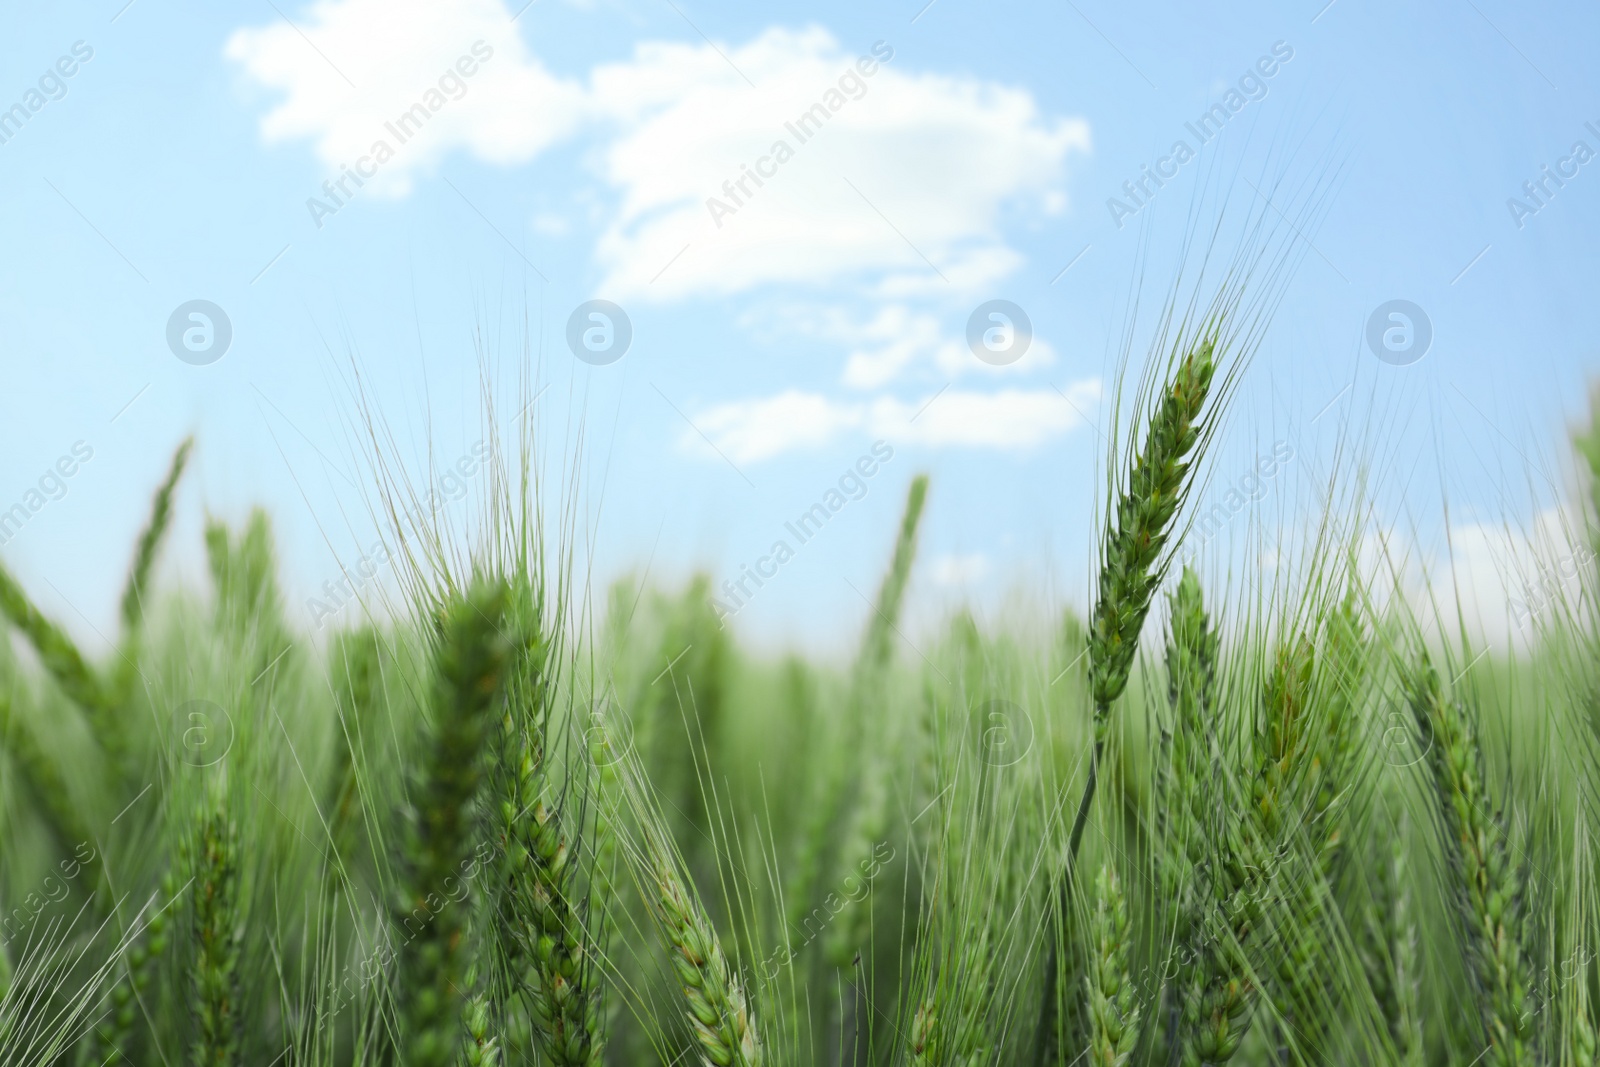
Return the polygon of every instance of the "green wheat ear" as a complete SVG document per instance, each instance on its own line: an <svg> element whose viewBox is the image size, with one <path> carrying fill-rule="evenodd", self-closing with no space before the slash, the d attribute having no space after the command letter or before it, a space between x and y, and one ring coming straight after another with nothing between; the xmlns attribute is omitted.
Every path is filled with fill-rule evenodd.
<svg viewBox="0 0 1600 1067"><path fill-rule="evenodd" d="M203 1067L229 1067L238 1062L241 1003L239 964L242 929L238 908L240 845L238 826L220 809L206 818L200 829L196 846L193 892L193 935L197 951L193 972L194 998L191 1008L195 1015L197 1032L193 1052L194 1063Z"/></svg>
<svg viewBox="0 0 1600 1067"><path fill-rule="evenodd" d="M149 519L136 544L134 557L121 599L122 645L112 664L108 704L120 708L124 707L134 689L138 675L137 663L143 643L143 626L155 560L170 523L172 497L184 471L194 443L192 437L184 440L174 453L166 476L153 498ZM126 769L127 738L126 713L117 714L108 706L94 717L94 726L104 749Z"/></svg>
<svg viewBox="0 0 1600 1067"><path fill-rule="evenodd" d="M150 517L137 542L134 559L121 601L121 616L125 631L131 633L142 626L150 577L156 555L170 523L171 500L188 461L194 442L191 437L184 440L173 455L166 477L158 489L152 502Z"/></svg>
<svg viewBox="0 0 1600 1067"><path fill-rule="evenodd" d="M1096 713L1096 738L1103 738L1107 709L1125 688L1151 598L1162 573L1158 563L1184 495L1189 471L1188 457L1200 440L1200 416L1215 374L1215 333L1198 342L1177 368L1150 423L1142 449L1135 454L1126 487L1119 500L1114 523L1108 527L1090 636L1091 684Z"/></svg>
<svg viewBox="0 0 1600 1067"><path fill-rule="evenodd" d="M1373 848L1371 899L1364 909L1365 915L1359 945L1360 957L1401 1067L1419 1067L1424 1061L1422 1022L1420 1011L1420 966L1419 943L1408 867L1409 833L1408 823L1403 810L1387 841Z"/></svg>
<svg viewBox="0 0 1600 1067"><path fill-rule="evenodd" d="M153 984L171 938L171 912L180 888L174 872L170 867L161 878L159 892L150 905L149 919L127 949L126 968L111 987L109 1008L105 1016L98 1021L85 1047L87 1058L82 1067L103 1067L130 1062L135 1030L141 1014L141 1005L153 1001Z"/></svg>
<svg viewBox="0 0 1600 1067"><path fill-rule="evenodd" d="M509 799L503 801L507 832L505 923L509 926L508 950L546 1060L556 1067L588 1067L602 1063L604 1006L598 982L599 970L576 897L578 866L563 835L559 812L548 807L540 795L545 782L541 756L534 757L535 746L515 738L506 747L520 766Z"/></svg>
<svg viewBox="0 0 1600 1067"><path fill-rule="evenodd" d="M466 978L466 988L475 992L464 1000L462 1023L466 1036L465 1046L460 1062L462 1067L499 1067L502 1050L500 1039L490 1035L491 1017L490 999L479 989L478 965L474 963L469 966Z"/></svg>
<svg viewBox="0 0 1600 1067"><path fill-rule="evenodd" d="M1093 706L1093 740L1087 778L1073 822L1064 864L1053 875L1056 921L1061 922L1068 903L1067 882L1071 877L1097 787L1098 769L1109 725L1110 707L1126 687L1151 599L1165 572L1164 551L1189 486L1192 458L1206 436L1200 420L1215 377L1223 321L1209 319L1174 369L1149 420L1142 446L1134 453L1114 515L1107 515L1096 601L1088 636L1089 677ZM1052 1029L1059 999L1057 991L1059 956L1054 938L1046 957L1046 985L1036 1043L1036 1063L1043 1055L1045 1036Z"/></svg>
<svg viewBox="0 0 1600 1067"><path fill-rule="evenodd" d="M1271 828L1285 865L1280 869L1279 917L1272 926L1277 980L1273 992L1280 1036L1311 1050L1331 1039L1336 1015L1325 975L1338 937L1335 903L1342 862L1346 824L1351 820L1352 787L1359 768L1356 750L1359 711L1366 670L1366 634L1352 589L1324 622L1320 647L1302 637L1281 651L1268 683L1268 704L1285 710L1273 718L1295 732L1294 759L1300 768L1296 781L1280 783L1278 790L1290 825Z"/></svg>
<svg viewBox="0 0 1600 1067"><path fill-rule="evenodd" d="M896 631L917 546L917 534L926 498L929 477L918 474L911 483L888 572L883 581L855 672L850 720L859 761L856 777L859 786L852 811L847 815L835 868L845 876L862 868L886 836L888 792L881 751L887 745L882 723L887 717L887 680L892 658L892 636ZM829 961L838 968L848 968L857 951L864 947L871 936L871 894L858 898L848 897L831 925L825 949Z"/></svg>
<svg viewBox="0 0 1600 1067"><path fill-rule="evenodd" d="M1269 867L1254 813L1230 801L1216 783L1221 703L1218 691L1219 638L1207 614L1198 577L1186 568L1172 597L1166 663L1173 724L1159 816L1161 885L1167 897L1177 968L1167 992L1169 1006L1163 1022L1173 1061L1187 1067L1217 1067L1232 1060L1248 1030L1256 993L1244 949L1260 920L1265 868Z"/></svg>
<svg viewBox="0 0 1600 1067"><path fill-rule="evenodd" d="M1114 869L1108 863L1103 865L1096 881L1094 909L1090 921L1091 968L1086 982L1091 1036L1088 1061L1096 1067L1123 1067L1131 1057L1138 1039L1141 1010L1128 964L1131 930L1124 896Z"/></svg>
<svg viewBox="0 0 1600 1067"><path fill-rule="evenodd" d="M1162 774L1158 781L1157 827L1160 844L1158 863L1178 967L1168 991L1169 1006L1165 1023L1167 1044L1175 1042L1201 948L1204 885L1209 847L1206 830L1213 819L1206 806L1212 802L1212 746L1217 731L1215 699L1218 641L1205 609L1199 579L1186 567L1170 600L1170 625L1165 657L1172 722Z"/></svg>
<svg viewBox="0 0 1600 1067"><path fill-rule="evenodd" d="M707 1061L720 1067L761 1067L763 1056L755 1022L740 981L731 968L707 916L685 882L671 851L647 832L649 870L654 883L653 909L687 1007L687 1019Z"/></svg>
<svg viewBox="0 0 1600 1067"><path fill-rule="evenodd" d="M601 757L616 764L619 795L611 819L625 807L637 827L637 837L621 839L631 872L643 896L659 940L667 956L670 977L682 995L687 1022L705 1062L722 1067L761 1067L766 1060L753 1007L685 870L637 754L616 752L607 736L601 736Z"/></svg>
<svg viewBox="0 0 1600 1067"><path fill-rule="evenodd" d="M330 648L329 661L336 718L335 763L327 795L329 834L335 849L334 861L327 868L329 877L343 880L349 875L344 864L354 857L359 833L362 802L359 773L363 740L378 728L381 711L386 709L385 673L394 669L394 653L387 651L382 633L369 625L337 634Z"/></svg>
<svg viewBox="0 0 1600 1067"><path fill-rule="evenodd" d="M1418 665L1405 679L1407 697L1418 729L1432 741L1426 760L1432 773L1438 827L1448 869L1447 877L1467 944L1469 968L1475 980L1479 1011L1489 1043L1485 1062L1495 1067L1524 1067L1539 1062L1534 1045L1535 988L1523 941L1524 873L1511 856L1509 830L1502 812L1492 806L1474 714L1458 702L1443 695L1438 675L1424 652Z"/></svg>
<svg viewBox="0 0 1600 1067"><path fill-rule="evenodd" d="M471 896L474 828L472 807L481 780L480 750L496 718L510 649L501 629L509 597L504 584L481 584L446 607L435 657L435 678L432 705L433 728L426 751L424 774L407 818L406 887L395 920L413 934L400 951L400 1020L404 1035L405 1063L419 1067L452 1067L463 1032L461 1013L466 966L465 932Z"/></svg>
<svg viewBox="0 0 1600 1067"><path fill-rule="evenodd" d="M1109 515L1088 642L1091 691L1094 705L1093 748L1088 778L1070 837L1068 867L1075 858L1095 790L1098 764L1108 729L1110 706L1125 689L1154 591L1164 575L1163 553L1189 483L1190 457L1202 440L1201 416L1214 379L1220 324L1213 322L1178 364L1150 420L1142 447L1135 453L1114 516Z"/></svg>
<svg viewBox="0 0 1600 1067"><path fill-rule="evenodd" d="M1183 996L1183 1018L1177 1055L1184 1067L1219 1067L1234 1058L1247 1035L1260 991L1251 957L1295 952L1304 947L1296 939L1310 923L1299 896L1286 903L1281 883L1305 884L1305 873L1287 865L1292 857L1285 844L1297 828L1296 790L1309 781L1316 762L1311 753L1308 706L1315 663L1313 645L1298 637L1278 651L1261 692L1262 709L1250 742L1254 766L1235 804L1225 795L1213 794L1213 811L1202 819L1216 841L1205 849L1206 870L1201 883L1204 901L1197 929L1204 941Z"/></svg>
<svg viewBox="0 0 1600 1067"><path fill-rule="evenodd" d="M0 611L31 643L44 666L67 696L92 716L98 716L107 703L106 689L72 640L37 608L9 571L0 564Z"/></svg>
<svg viewBox="0 0 1600 1067"><path fill-rule="evenodd" d="M38 798L64 852L70 852L80 843L92 840L77 803L67 786L57 761L42 746L25 716L18 714L8 680L0 683L0 751L7 755ZM109 900L100 897L99 903L108 904Z"/></svg>
<svg viewBox="0 0 1600 1067"><path fill-rule="evenodd" d="M126 745L123 726L114 710L131 687L137 655L137 642L122 651L109 686L88 663L70 637L42 613L8 571L0 565L0 612L30 641L44 665L65 694L87 714L100 747L115 763L122 759ZM141 536L129 582L122 599L122 612L125 628L132 634L142 620L144 594L157 548L168 523L171 493L186 463L192 441L186 440L178 449L167 478L157 494L149 525Z"/></svg>
<svg viewBox="0 0 1600 1067"><path fill-rule="evenodd" d="M919 474L913 480L909 488L889 570L885 576L865 638L857 671L881 672L888 666L892 651L892 634L896 628L916 550L917 533L925 503L929 480L927 475Z"/></svg>

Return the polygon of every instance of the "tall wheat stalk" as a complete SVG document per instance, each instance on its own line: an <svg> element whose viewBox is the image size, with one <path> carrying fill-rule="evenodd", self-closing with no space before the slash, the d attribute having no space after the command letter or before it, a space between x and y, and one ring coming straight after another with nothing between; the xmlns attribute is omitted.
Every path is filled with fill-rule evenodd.
<svg viewBox="0 0 1600 1067"><path fill-rule="evenodd" d="M112 667L111 702L122 706L129 699L138 676L137 664L143 641L144 622L148 606L154 564L170 523L173 496L191 455L194 439L190 437L181 442L171 459L166 476L153 497L149 517L139 536L120 602L122 637L121 647ZM102 744L120 761L125 761L127 742L124 725L120 716L108 714L97 727L103 738Z"/></svg>
<svg viewBox="0 0 1600 1067"><path fill-rule="evenodd" d="M435 659L435 680L432 700L433 732L425 756L425 771L408 816L405 892L396 909L396 922L413 933L400 952L400 1007L405 1062L418 1067L452 1067L462 1033L460 1009L466 970L466 931L472 893L473 807L482 775L479 754L486 736L497 720L509 650L502 628L508 596L504 585L483 583L445 605Z"/></svg>
<svg viewBox="0 0 1600 1067"><path fill-rule="evenodd" d="M1091 967L1086 983L1091 1031L1089 1062L1097 1067L1123 1067L1132 1056L1138 1038L1142 1010L1129 968L1129 956L1132 937L1125 898L1113 867L1108 863L1103 865L1096 881L1094 910L1090 921Z"/></svg>
<svg viewBox="0 0 1600 1067"><path fill-rule="evenodd" d="M1524 871L1512 855L1508 825L1488 793L1486 775L1474 714L1455 699L1445 697L1437 674L1425 652L1405 680L1407 697L1418 731L1431 741L1426 761L1430 769L1438 828L1448 867L1447 874L1465 942L1478 999L1478 1011L1489 1045L1485 1062L1494 1067L1527 1067L1538 1062L1538 1050L1533 1047L1534 987L1523 941Z"/></svg>
<svg viewBox="0 0 1600 1067"><path fill-rule="evenodd" d="M1165 914L1162 928L1171 930L1175 968L1166 992L1165 1045L1175 1048L1186 1000L1192 996L1195 967L1202 950L1210 851L1209 832L1216 820L1209 808L1217 793L1213 763L1217 731L1216 685L1218 641L1206 610L1199 580L1194 571L1186 567L1170 600L1169 629L1165 658L1172 723L1158 782L1157 804L1158 862Z"/></svg>
<svg viewBox="0 0 1600 1067"><path fill-rule="evenodd" d="M604 1016L598 962L591 951L593 934L583 923L577 860L569 850L558 811L549 806L544 794L543 748L509 720L503 725L516 770L515 784L502 804L508 844L506 859L506 895L502 905L509 932L514 977L521 980L540 1046L547 1060L557 1067L587 1067L601 1063L604 1045L601 1027Z"/></svg>
<svg viewBox="0 0 1600 1067"><path fill-rule="evenodd" d="M238 827L225 811L217 810L203 818L194 846L194 865L192 935L197 951L192 970L193 998L191 1004L197 1026L192 1058L197 1067L230 1067L239 1060L239 1029L242 1010L239 965L242 922L238 908L240 844Z"/></svg>
<svg viewBox="0 0 1600 1067"><path fill-rule="evenodd" d="M847 730L857 759L853 808L847 814L834 869L842 879L861 869L886 837L888 795L882 751L886 744L888 681L894 640L917 547L917 536L928 489L927 475L917 475L910 484L890 564L881 585L854 670ZM871 893L856 897L847 894L829 929L826 953L833 966L845 969L870 937Z"/></svg>
<svg viewBox="0 0 1600 1067"><path fill-rule="evenodd" d="M1190 482L1191 462L1206 434L1200 420L1216 374L1224 321L1214 316L1203 323L1195 337L1185 340L1147 424L1141 445L1132 455L1114 514L1108 515L1088 642L1090 686L1093 708L1093 736L1086 782L1074 816L1065 858L1059 870L1051 872L1058 927L1064 930L1069 901L1068 887L1096 790L1112 705L1126 687L1151 599L1166 570L1164 551ZM1060 935L1051 937L1045 963L1045 990L1036 1042L1036 1062L1041 1062L1059 1009L1057 989Z"/></svg>
<svg viewBox="0 0 1600 1067"><path fill-rule="evenodd" d="M601 759L615 767L617 794L605 798L614 808L605 816L615 827L624 809L631 817L634 833L617 838L667 958L669 976L682 999L685 1020L705 1062L721 1067L760 1067L766 1060L754 1010L742 982L731 966L709 918L684 869L637 753L613 747L618 738L603 733L599 738Z"/></svg>
<svg viewBox="0 0 1600 1067"><path fill-rule="evenodd" d="M1371 899L1365 910L1361 957L1364 970L1387 1027L1401 1067L1419 1067L1424 1061L1422 1021L1420 1002L1420 948L1408 859L1411 844L1408 823L1402 811L1386 840L1377 846L1371 872Z"/></svg>
<svg viewBox="0 0 1600 1067"><path fill-rule="evenodd" d="M0 565L0 612L18 629L34 648L45 668L65 694L91 716L99 716L107 704L106 689L70 637L38 609L9 571Z"/></svg>

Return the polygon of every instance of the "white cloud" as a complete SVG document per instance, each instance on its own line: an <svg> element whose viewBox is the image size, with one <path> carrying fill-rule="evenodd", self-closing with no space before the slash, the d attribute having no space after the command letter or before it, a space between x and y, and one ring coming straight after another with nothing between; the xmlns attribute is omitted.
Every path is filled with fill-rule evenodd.
<svg viewBox="0 0 1600 1067"><path fill-rule="evenodd" d="M697 430L685 430L680 442L689 449L711 453L700 433L735 464L754 463L793 451L824 446L844 431L858 429L895 443L977 447L1023 452L1065 435L1085 421L1081 413L1097 405L1101 390L1099 378L1073 383L1065 391L1008 389L988 394L950 389L909 402L886 396L863 402L834 400L819 394L789 390L775 396L720 404L692 416Z"/></svg>
<svg viewBox="0 0 1600 1067"><path fill-rule="evenodd" d="M391 196L407 195L413 172L434 166L449 150L460 148L497 165L523 162L572 131L589 105L582 86L553 77L523 43L502 0L456 0L448 5L417 0L320 0L293 19L235 31L224 50L257 83L283 95L261 120L261 134L268 143L308 137L332 175L373 153L375 142L384 141L395 155L379 167L364 189ZM386 127L419 102L427 109L427 121L413 120L422 128L403 142ZM453 69L463 56L472 75Z"/></svg>
<svg viewBox="0 0 1600 1067"><path fill-rule="evenodd" d="M622 210L599 246L612 293L654 299L739 292L767 283L820 284L869 277L882 296L975 290L1016 268L1021 258L1005 244L997 222L1001 206L1017 198L1034 198L1042 211L1058 205L1067 156L1089 148L1088 126L1081 120L1044 120L1028 92L970 79L910 73L902 57L880 62L869 78L854 69L858 58L823 29L771 29L723 57L709 46L643 45L627 63L602 66L592 77L596 107L621 119L623 127L604 155L603 176L623 192ZM799 117L819 106L817 128L799 128ZM735 213L714 218L707 201L714 196ZM757 165L768 174L738 187L735 182ZM793 155L780 164L780 141Z"/></svg>
<svg viewBox="0 0 1600 1067"><path fill-rule="evenodd" d="M1431 643L1444 639L1455 647L1463 625L1475 653L1487 650L1495 656L1524 652L1537 644L1545 628L1565 625L1584 593L1583 580L1597 566L1595 552L1586 544L1581 513L1551 506L1536 513L1526 523L1462 522L1449 526L1447 541L1440 530L1419 541L1413 529L1381 522L1364 531L1355 547L1356 573L1375 613L1381 617L1396 609L1409 613ZM1257 553L1253 560L1262 572L1310 567L1310 563L1289 552L1270 550ZM1216 549L1226 553L1253 549L1255 534L1242 528Z"/></svg>
<svg viewBox="0 0 1600 1067"><path fill-rule="evenodd" d="M865 389L878 388L898 378L920 356L952 343L941 336L940 322L936 315L913 313L905 304L884 305L872 319L859 325L853 324L839 339L857 342L860 346L849 352L842 379L846 385Z"/></svg>
<svg viewBox="0 0 1600 1067"><path fill-rule="evenodd" d="M235 32L225 50L251 80L278 95L260 121L267 142L308 139L334 179L385 140L395 151L362 188L395 197L452 151L496 164L519 164L565 139L592 138L599 181L575 179L577 199L592 198L600 234L594 255L608 276L599 291L613 298L663 301L740 293L774 284L820 293L785 297L828 303L847 285L854 296L884 303L862 322L847 310L825 312L811 330L844 349L843 385L868 394L849 401L796 391L715 406L696 415L701 430L737 463L825 444L849 429L927 445L1027 449L1071 431L1100 396L1098 380L1072 386L1069 403L1051 389L931 390L942 381L1026 373L1053 362L1052 348L1037 336L1026 358L1004 369L978 363L964 343L965 310L1023 262L1001 226L1019 205L1041 217L1063 211L1069 157L1091 148L1085 121L1043 116L1030 92L978 79L918 72L886 42L847 49L824 28L770 28L742 44L642 42L625 61L603 63L579 79L556 78L522 39L505 0L464 0L443 6L417 0L318 0L293 18ZM391 126L419 101L428 117L402 145ZM564 234L570 220L545 212L525 224L548 237ZM930 390L911 402L881 392L909 380ZM452 69L477 48L476 71L469 77Z"/></svg>
<svg viewBox="0 0 1600 1067"><path fill-rule="evenodd" d="M799 448L821 446L832 440L838 431L863 425L864 413L860 405L839 405L820 395L789 390L774 397L719 405L696 415L693 420L699 432L686 429L683 442L693 448L704 448L701 432L711 439L716 448L736 463L753 463Z"/></svg>
<svg viewBox="0 0 1600 1067"><path fill-rule="evenodd" d="M1435 592L1443 596L1455 596L1474 638L1496 651L1530 648L1545 627L1559 626L1576 605L1582 591L1582 577L1595 567L1595 553L1584 544L1582 516L1548 507L1536 514L1527 529L1475 522L1451 527L1450 554L1441 553L1434 566Z"/></svg>
<svg viewBox="0 0 1600 1067"><path fill-rule="evenodd" d="M934 583L948 587L965 587L977 583L987 576L991 569L990 560L983 552L963 554L946 554L934 560L932 570Z"/></svg>
<svg viewBox="0 0 1600 1067"><path fill-rule="evenodd" d="M524 43L503 0L319 0L293 19L235 31L224 50L254 82L282 95L260 121L267 142L306 138L334 177L386 140L396 153L365 187L394 197L409 193L413 176L455 149L496 164L516 164L581 131L604 139L596 165L621 199L596 249L612 297L663 300L740 292L767 284L865 283L883 298L974 293L1021 265L1000 230L1001 208L1021 199L1045 215L1061 210L1067 157L1090 149L1088 126L1082 119L1046 119L1028 91L969 78L913 72L901 56L864 65L825 30L772 28L741 46L642 42L627 61L598 65L584 82L554 77ZM401 145L386 127L426 95L480 39L491 52L456 99L440 94L421 132ZM733 208L719 229L706 204L714 195ZM759 188L747 177L742 193L732 185L757 165L770 172ZM816 127L802 142L798 120L810 111ZM780 165L771 161L779 140L794 154Z"/></svg>
<svg viewBox="0 0 1600 1067"><path fill-rule="evenodd" d="M974 446L1010 450L1028 450L1063 435L1085 422L1081 413L1096 406L1102 386L1097 378L1071 384L1063 394L1049 388L1032 390L1008 389L989 394L950 389L930 400L910 404L891 398L880 398L873 403L873 423L880 435L895 434L897 440L941 446Z"/></svg>
<svg viewBox="0 0 1600 1067"><path fill-rule="evenodd" d="M844 385L865 389L878 388L902 377L905 373L920 364L949 378L975 373L999 375L1022 373L1052 364L1056 357L1050 344L1035 336L1021 360L1001 367L979 361L968 347L964 335L950 335L935 314L914 311L904 303L892 303L882 306L873 318L863 323L850 322L838 316L825 320L823 335L855 345L848 355L843 376Z"/></svg>

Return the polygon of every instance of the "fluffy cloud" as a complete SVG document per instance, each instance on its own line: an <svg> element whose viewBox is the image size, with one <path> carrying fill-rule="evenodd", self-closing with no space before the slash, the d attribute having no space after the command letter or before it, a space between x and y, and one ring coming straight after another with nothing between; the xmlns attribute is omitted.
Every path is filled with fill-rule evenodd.
<svg viewBox="0 0 1600 1067"><path fill-rule="evenodd" d="M1595 568L1595 553L1586 545L1582 515L1551 507L1538 512L1526 529L1502 525L1471 523L1452 527L1449 554L1441 553L1431 569L1436 594L1454 596L1475 638L1497 652L1532 647L1545 627L1561 625L1564 617L1573 612L1583 590L1583 577Z"/></svg>
<svg viewBox="0 0 1600 1067"><path fill-rule="evenodd" d="M755 463L795 449L825 445L841 431L863 426L864 410L860 405L840 405L821 395L789 390L772 397L718 405L699 413L692 419L697 430L687 430L681 442L693 449L704 448L701 432L725 455L737 463Z"/></svg>
<svg viewBox="0 0 1600 1067"><path fill-rule="evenodd" d="M734 463L755 463L795 450L824 446L846 430L857 430L901 444L978 447L1015 451L1028 450L1065 435L1085 421L1081 412L1097 405L1102 387L1098 378L1071 384L1062 394L1052 389L1034 390L1012 389L983 393L949 389L909 402L886 396L863 402L834 400L818 394L789 390L775 396L715 405L692 416L696 429L685 430L680 442L692 451L708 450L701 434Z"/></svg>
<svg viewBox="0 0 1600 1067"><path fill-rule="evenodd" d="M1035 336L1023 358L1014 363L999 367L976 360L962 335L952 335L936 314L915 311L903 302L884 304L872 318L860 324L835 315L823 320L822 335L852 345L843 372L844 385L862 389L876 389L896 380L914 368L935 369L948 380L968 374L1008 375L1026 372L1054 363L1055 355L1050 344Z"/></svg>
<svg viewBox="0 0 1600 1067"><path fill-rule="evenodd" d="M988 556L981 552L963 554L951 553L940 556L933 561L932 572L934 582L940 586L963 588L976 584L989 575L991 565Z"/></svg>
<svg viewBox="0 0 1600 1067"><path fill-rule="evenodd" d="M772 28L740 47L642 42L629 60L599 65L584 82L556 78L526 46L503 0L434 4L419 0L319 0L294 19L236 31L225 50L252 80L280 96L260 120L267 141L309 139L331 173L353 164L383 138L396 148L369 187L394 196L409 192L413 176L456 149L498 165L519 163L580 130L604 139L595 161L619 204L596 249L614 297L661 300L742 292L766 284L826 285L867 279L881 297L977 291L1021 262L1000 233L999 212L1013 200L1031 201L1042 214L1061 210L1067 157L1090 148L1084 121L1044 118L1028 92L970 78L914 73L882 42L869 54L845 49L826 30ZM443 76L454 80L418 135L397 146L385 126L437 88ZM494 54L471 77L454 79L451 67L479 41ZM706 202L714 196L732 212L714 217ZM749 168L768 172L757 186Z"/></svg>
<svg viewBox="0 0 1600 1067"><path fill-rule="evenodd" d="M872 427L880 435L896 432L899 440L937 446L975 446L1006 450L1029 450L1062 436L1084 423L1083 411L1094 409L1102 389L1098 378L1072 383L1062 394L1050 388L1030 390L1008 389L989 394L950 389L926 401L908 403L887 397L872 402Z"/></svg>
<svg viewBox="0 0 1600 1067"><path fill-rule="evenodd" d="M458 0L448 5L415 0L320 0L293 20L238 30L229 38L224 51L255 82L282 95L261 120L261 134L268 143L310 138L320 159L334 174L372 152L375 141L387 141L395 156L381 166L366 188L391 197L408 194L413 172L434 166L448 151L460 149L495 164L521 163L571 132L587 111L588 98L582 86L553 77L525 46L501 0ZM403 144L385 127L424 99L440 104ZM454 69L463 56L472 58L470 77Z"/></svg>
<svg viewBox="0 0 1600 1067"><path fill-rule="evenodd" d="M1044 120L1029 93L969 79L913 73L898 66L890 44L873 46L878 55L845 51L827 31L772 29L723 57L709 46L644 45L628 63L602 66L592 76L595 106L620 120L619 134L604 154L603 177L622 192L621 210L599 246L612 292L663 299L694 293L735 293L768 283L817 284L868 277L883 296L975 290L1014 269L1019 260L1001 236L997 217L1004 203L1032 197L1042 211L1058 207L1067 156L1089 148L1089 130L1082 120Z"/></svg>
<svg viewBox="0 0 1600 1067"><path fill-rule="evenodd" d="M1063 210L1068 163L1091 146L1086 122L1042 116L1030 92L969 77L916 72L888 41L847 49L826 30L773 28L742 44L642 42L625 61L603 63L576 80L553 75L522 39L505 0L464 0L443 6L418 0L317 0L302 13L231 35L225 54L276 98L260 120L266 141L308 140L333 177L395 136L390 126L421 101L428 116L363 187L396 197L452 151L501 165L524 162L565 139L592 139L586 160L615 198L594 253L607 275L599 290L614 299L665 302L787 286L781 299L833 306L809 328L841 351L843 385L857 393L844 400L796 390L714 406L695 415L700 431L737 462L755 462L861 430L907 443L1027 450L1071 431L1099 398L1098 379L1072 385L1066 401L1051 388L931 391L969 376L1013 378L1054 361L1049 344L1037 336L1025 360L1004 369L980 364L965 347L964 310L1022 263L1003 233L1002 217L1020 205L1042 215ZM883 390L906 380L927 386L920 399L905 401ZM538 233L562 234L568 221L545 214L528 222ZM454 73L462 56L475 56L472 75ZM697 432L685 439L709 453ZM862 297L877 307L862 315Z"/></svg>
<svg viewBox="0 0 1600 1067"><path fill-rule="evenodd" d="M1547 506L1521 525L1510 521L1457 523L1419 540L1415 529L1378 520L1354 544L1356 572L1374 613L1381 617L1396 610L1410 614L1430 642L1457 642L1463 626L1475 653L1486 650L1496 656L1523 653L1537 645L1546 627L1560 627L1578 607L1586 576L1596 568L1596 553L1588 544L1582 510ZM1273 518L1256 516L1207 547L1217 568L1227 560L1253 562L1265 582L1288 578L1311 565L1292 551L1259 551L1260 530L1271 527ZM1279 545L1303 536L1302 547L1315 544L1316 531L1288 525L1293 534Z"/></svg>

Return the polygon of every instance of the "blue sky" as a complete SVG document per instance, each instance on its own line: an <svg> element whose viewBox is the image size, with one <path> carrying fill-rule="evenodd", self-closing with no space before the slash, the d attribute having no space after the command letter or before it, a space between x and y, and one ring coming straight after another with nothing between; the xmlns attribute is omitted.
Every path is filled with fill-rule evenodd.
<svg viewBox="0 0 1600 1067"><path fill-rule="evenodd" d="M1600 14L1574 4L1523 7L1483 0L1412 10L1350 0L1198 11L1187 5L898 3L733 5L686 0L632 2L351 0L211 5L116 0L12 13L0 53L0 165L0 359L7 402L0 424L0 509L28 509L0 556L87 641L109 631L132 541L171 449L188 432L200 439L168 562L174 575L198 578L202 515L241 517L258 502L274 514L294 612L372 540L349 369L355 358L380 412L412 455L467 456L478 437L480 356L501 374L500 414L510 419L524 338L547 388L533 414L557 446L582 438L582 503L598 579L645 567L670 584L697 568L734 578L882 439L894 454L741 611L735 625L760 643L838 647L852 639L883 564L907 482L921 469L934 477L915 602L927 614L965 598L990 615L1018 591L1046 606L1085 599L1106 405L1134 278L1159 297L1201 188L1226 189L1229 211L1304 222L1271 183L1328 191L1232 416L1207 492L1222 492L1283 441L1294 454L1268 495L1294 501L1328 471L1341 428L1360 427L1388 524L1439 542L1443 491L1458 533L1535 525L1560 503L1562 441L1598 365L1592 318L1600 192L1600 85L1589 55ZM1003 367L978 359L967 343L968 318L990 299L1015 303L1033 325L1027 352ZM1426 355L1403 365L1380 361L1363 339L1369 317L1395 299L1421 308L1433 335ZM568 350L568 317L596 298L623 308L633 337L619 360L585 363ZM232 331L221 358L197 366L168 346L168 319L195 299L220 307ZM1473 580L1494 578L1487 540Z"/></svg>

